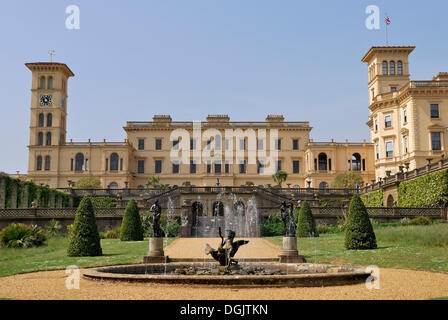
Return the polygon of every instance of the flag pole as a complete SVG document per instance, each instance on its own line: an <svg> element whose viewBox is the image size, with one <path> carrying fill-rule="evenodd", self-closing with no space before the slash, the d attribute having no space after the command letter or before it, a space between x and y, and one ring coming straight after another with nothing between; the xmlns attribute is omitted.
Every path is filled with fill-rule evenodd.
<svg viewBox="0 0 448 320"><path fill-rule="evenodd" d="M385 18L385 22L386 28L385 27L386 31L386 46L388 46L388 28L387 17L388 17L386 12Z"/></svg>

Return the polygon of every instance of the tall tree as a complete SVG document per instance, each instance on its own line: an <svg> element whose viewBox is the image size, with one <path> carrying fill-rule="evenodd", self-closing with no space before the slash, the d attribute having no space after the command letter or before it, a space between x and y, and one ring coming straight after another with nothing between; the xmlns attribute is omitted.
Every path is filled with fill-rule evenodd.
<svg viewBox="0 0 448 320"><path fill-rule="evenodd" d="M282 187L282 183L283 183L287 180L287 176L288 176L287 172L282 170L280 170L271 176L274 181L275 182L276 182L279 187Z"/></svg>

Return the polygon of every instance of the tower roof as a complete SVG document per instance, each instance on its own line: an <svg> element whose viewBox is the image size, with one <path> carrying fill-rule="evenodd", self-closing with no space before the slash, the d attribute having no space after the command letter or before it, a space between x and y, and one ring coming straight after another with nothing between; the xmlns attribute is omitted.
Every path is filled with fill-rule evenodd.
<svg viewBox="0 0 448 320"><path fill-rule="evenodd" d="M361 61L364 62L369 62L371 58L374 53L383 52L405 52L409 55L415 48L415 46L372 46L362 59Z"/></svg>
<svg viewBox="0 0 448 320"><path fill-rule="evenodd" d="M51 62L34 62L30 63L25 63L26 66L32 71L44 70L61 69L66 73L68 77L70 77L74 76L74 74L67 65L63 63Z"/></svg>

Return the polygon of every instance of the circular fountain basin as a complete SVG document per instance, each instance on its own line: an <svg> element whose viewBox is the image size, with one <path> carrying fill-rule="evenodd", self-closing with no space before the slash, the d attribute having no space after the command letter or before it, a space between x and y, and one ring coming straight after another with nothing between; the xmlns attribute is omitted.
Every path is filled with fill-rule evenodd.
<svg viewBox="0 0 448 320"><path fill-rule="evenodd" d="M177 262L173 263L138 264L130 265L108 266L83 270L83 276L90 279L173 284L204 285L237 286L245 287L268 286L300 286L304 287L323 286L345 285L365 282L370 275L365 269L356 267L306 263L297 264L293 263L263 262L248 262L240 263L237 268L232 268L228 271L214 262Z"/></svg>

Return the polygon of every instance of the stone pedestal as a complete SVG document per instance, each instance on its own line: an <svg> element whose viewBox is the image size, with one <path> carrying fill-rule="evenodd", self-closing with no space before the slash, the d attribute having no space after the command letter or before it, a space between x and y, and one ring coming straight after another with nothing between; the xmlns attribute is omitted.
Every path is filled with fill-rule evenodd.
<svg viewBox="0 0 448 320"><path fill-rule="evenodd" d="M279 262L282 263L301 263L306 262L303 256L302 256L298 254L297 245L297 241L296 237L283 237L283 250L281 254L280 256L279 254Z"/></svg>
<svg viewBox="0 0 448 320"><path fill-rule="evenodd" d="M163 263L167 261L169 257L165 257L163 249L163 238L161 237L150 237L149 240L149 248L148 255L144 257L143 262L146 263Z"/></svg>

